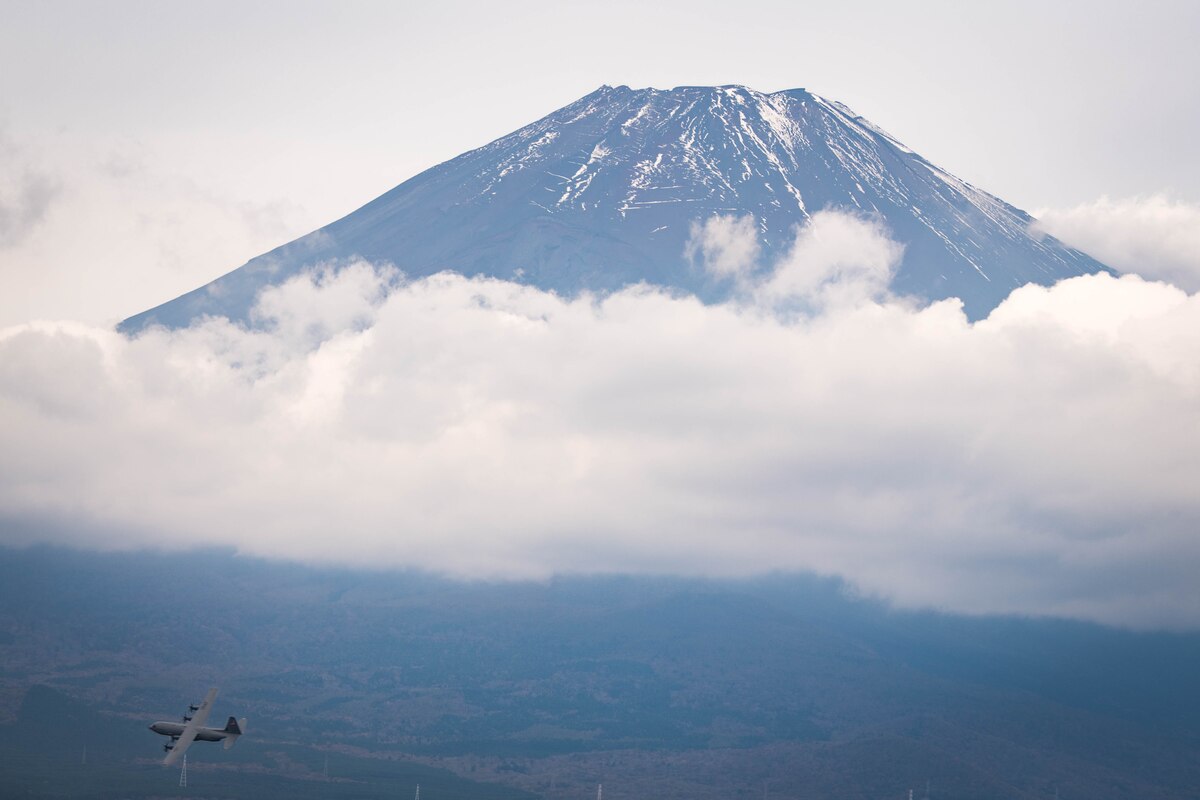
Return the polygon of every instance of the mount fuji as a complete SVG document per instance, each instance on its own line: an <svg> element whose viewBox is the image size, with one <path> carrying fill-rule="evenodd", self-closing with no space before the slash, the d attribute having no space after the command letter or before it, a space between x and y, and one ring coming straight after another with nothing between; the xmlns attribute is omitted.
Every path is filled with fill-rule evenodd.
<svg viewBox="0 0 1200 800"><path fill-rule="evenodd" d="M880 219L906 250L892 281L892 291L931 300L959 297L969 317L983 318L1017 286L1108 270L1104 265L1050 237L1030 234L1031 216L934 165L845 106L799 88L766 94L738 86L635 89L605 86L522 129L419 174L340 220L258 257L209 284L122 322L119 329L133 333L149 325L182 326L206 314L247 321L258 292L320 262L337 264L356 257L394 264L412 278L447 270L519 281L568 295L587 290L602 292L641 282L684 290L712 303L731 291L684 256L691 227L715 215L754 215L764 265L784 255L808 216L829 208L859 212Z"/></svg>

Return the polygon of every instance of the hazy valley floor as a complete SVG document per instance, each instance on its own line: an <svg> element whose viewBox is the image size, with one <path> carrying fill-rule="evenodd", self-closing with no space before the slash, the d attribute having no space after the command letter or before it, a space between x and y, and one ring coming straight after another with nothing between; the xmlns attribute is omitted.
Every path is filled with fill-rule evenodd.
<svg viewBox="0 0 1200 800"><path fill-rule="evenodd" d="M910 787L938 798L1183 798L1200 797L1200 739L1196 731L1200 636L1131 633L1078 623L891 612L880 604L852 599L836 583L797 575L733 582L638 578L565 578L542 584L464 584L416 574L342 572L252 561L220 553L103 555L38 549L0 552L0 795L16 797L147 797L179 794L177 772L156 766L162 740L145 729L150 721L175 717L211 684L223 688L214 715L249 716L248 734L231 752L199 743L192 752L190 797L411 797L418 782L424 798L591 798L602 782L606 798L902 798Z"/></svg>

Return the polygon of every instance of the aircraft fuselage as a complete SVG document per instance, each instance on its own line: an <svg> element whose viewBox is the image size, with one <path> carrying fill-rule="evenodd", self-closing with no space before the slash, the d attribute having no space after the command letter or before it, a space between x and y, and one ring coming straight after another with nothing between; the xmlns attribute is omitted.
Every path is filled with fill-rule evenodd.
<svg viewBox="0 0 1200 800"><path fill-rule="evenodd" d="M175 738L181 736L186 726L185 723L162 721L158 721L149 726L149 729L158 734ZM197 729L196 740L203 741L221 741L235 733L227 730L204 727Z"/></svg>

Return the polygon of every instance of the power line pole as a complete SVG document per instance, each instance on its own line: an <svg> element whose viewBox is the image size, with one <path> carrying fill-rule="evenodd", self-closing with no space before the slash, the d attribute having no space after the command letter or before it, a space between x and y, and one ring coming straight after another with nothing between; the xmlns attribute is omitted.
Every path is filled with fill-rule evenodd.
<svg viewBox="0 0 1200 800"><path fill-rule="evenodd" d="M179 783L179 787L186 788L187 786L187 756L185 752L183 759Z"/></svg>

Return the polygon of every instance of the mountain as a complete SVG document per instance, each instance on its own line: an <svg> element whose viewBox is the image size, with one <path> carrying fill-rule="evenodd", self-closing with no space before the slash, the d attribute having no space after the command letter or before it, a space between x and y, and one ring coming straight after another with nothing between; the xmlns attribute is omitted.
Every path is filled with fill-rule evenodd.
<svg viewBox="0 0 1200 800"><path fill-rule="evenodd" d="M539 583L456 582L417 572L356 572L259 561L216 552L112 553L0 548L0 797L160 797L173 793L178 773L157 766L162 741L144 726L178 713L212 684L221 687L218 712L248 716L248 735L231 751L199 745L189 752L195 783L190 791L206 797L410 797L417 782L427 798L509 800L591 798L602 781L606 797L717 800L728 798L903 798L910 787L947 800L1195 799L1200 782L1199 634L1135 633L1062 620L901 612L846 593L838 582L800 574L731 581L641 577L565 577ZM202 587L203 603L181 596L179 586Z"/></svg>
<svg viewBox="0 0 1200 800"><path fill-rule="evenodd" d="M257 258L210 284L121 323L127 333L155 323L178 327L203 314L245 319L258 291L318 262L360 257L393 263L413 277L449 270L522 281L569 295L585 290L612 290L641 281L686 290L712 302L725 296L730 287L714 282L683 255L691 224L718 215L753 215L758 220L764 263L783 254L806 217L828 207L879 215L907 249L892 288L931 300L959 296L973 319L984 316L1018 286L1104 270L1101 263L1052 239L1029 234L1030 216L937 167L843 105L798 88L767 94L736 86L675 88L669 91L606 86L516 132L419 174L340 220Z"/></svg>

